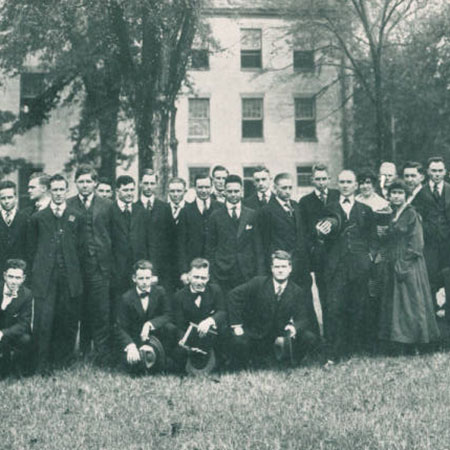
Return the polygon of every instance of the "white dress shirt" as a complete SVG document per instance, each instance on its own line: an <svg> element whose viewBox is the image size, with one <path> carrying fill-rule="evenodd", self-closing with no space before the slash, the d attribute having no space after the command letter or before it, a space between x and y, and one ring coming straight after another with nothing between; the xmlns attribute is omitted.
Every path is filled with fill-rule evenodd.
<svg viewBox="0 0 450 450"><path fill-rule="evenodd" d="M226 202L226 206L229 216L232 217L233 212L233 208L236 212L237 217L239 220L241 213L241 202L237 203L238 204L233 204Z"/></svg>
<svg viewBox="0 0 450 450"><path fill-rule="evenodd" d="M78 196L83 205L85 205L86 208L90 208L94 195L94 193L90 193L86 198L86 202L85 199L85 197L80 194Z"/></svg>
<svg viewBox="0 0 450 450"><path fill-rule="evenodd" d="M146 197L142 195L141 195L140 199L142 203L146 209L149 209L149 202L151 206L150 210L151 209L153 209L155 200L155 196L153 195L149 196L151 197Z"/></svg>
<svg viewBox="0 0 450 450"><path fill-rule="evenodd" d="M211 199L209 198L205 200L202 200L197 197L196 196L196 201L195 199L198 208L201 214L203 214L206 205L206 209L208 210L210 208L211 204Z"/></svg>
<svg viewBox="0 0 450 450"><path fill-rule="evenodd" d="M128 210L131 214L132 210L132 204L130 203L126 203L119 199L117 199L117 204L122 213L123 212L125 212L125 210Z"/></svg>
<svg viewBox="0 0 450 450"><path fill-rule="evenodd" d="M57 212L61 213L60 214L60 218L63 215L66 208L66 202L63 203L59 205L54 204L56 203L51 202L50 205L50 207L52 211L55 216L58 216Z"/></svg>
<svg viewBox="0 0 450 450"><path fill-rule="evenodd" d="M287 285L288 281L288 280L283 281L285 282L281 282L281 283L274 279L273 280L274 290L276 295L279 297L282 295Z"/></svg>
<svg viewBox="0 0 450 450"><path fill-rule="evenodd" d="M444 183L442 180L441 182L437 183L437 189L440 197L441 196L442 196L443 187ZM432 182L434 181L429 181L429 183L430 189L433 194L434 191L434 187L436 183Z"/></svg>
<svg viewBox="0 0 450 450"><path fill-rule="evenodd" d="M17 212L17 208L15 206L13 209L9 211L5 211L3 208L1 211L2 217L5 223L9 226L10 226L13 221L15 217ZM8 220L9 218L9 222L8 224Z"/></svg>
<svg viewBox="0 0 450 450"><path fill-rule="evenodd" d="M346 214L348 219L350 216L351 211L355 202L355 198L354 195L348 196L350 197L345 197L341 195L339 201L340 204L342 208ZM345 201L347 198L349 201L350 202Z"/></svg>
<svg viewBox="0 0 450 450"><path fill-rule="evenodd" d="M145 297L141 297L141 294L145 293L138 288L136 288L138 294L141 302L142 307L145 313L146 311L147 313L149 301L149 298L150 290Z"/></svg>

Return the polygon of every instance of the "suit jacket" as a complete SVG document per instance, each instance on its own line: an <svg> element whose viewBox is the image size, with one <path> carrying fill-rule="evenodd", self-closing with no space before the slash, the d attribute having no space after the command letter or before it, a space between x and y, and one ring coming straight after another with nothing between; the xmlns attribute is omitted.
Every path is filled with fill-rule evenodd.
<svg viewBox="0 0 450 450"><path fill-rule="evenodd" d="M152 286L149 296L148 307L145 313L142 307L142 304L135 287L132 288L122 295L120 302L116 328L118 341L121 349L132 343L139 344L141 340L140 335L143 326L145 322L150 321L157 331L166 325L170 320L171 312L170 305L163 287L157 286Z"/></svg>
<svg viewBox="0 0 450 450"><path fill-rule="evenodd" d="M226 207L220 208L211 214L208 223L208 230L206 242L206 258L211 262L212 275L218 280L226 280L232 278L236 271L242 275L243 279L247 280L263 270L261 258L257 256L260 246L257 245L256 224L256 212L242 205L241 206L241 213L237 224L231 218Z"/></svg>
<svg viewBox="0 0 450 450"><path fill-rule="evenodd" d="M262 246L260 251L264 256L265 265L267 273L270 273L271 259L272 253L277 250L283 250L291 253L293 266L293 271L291 277L295 282L303 286L309 286L311 282L310 274L309 247L306 242L307 236L298 206L295 202L291 202L294 213L292 217L286 212L274 195L267 205L258 211L258 232L260 236L258 243Z"/></svg>
<svg viewBox="0 0 450 450"><path fill-rule="evenodd" d="M18 296L12 300L4 311L0 309L0 329L3 333L2 343L3 341L7 344L13 343L26 334L31 334L31 325L32 315L33 297L30 290L22 286L18 292ZM3 282L0 286L0 307L3 300Z"/></svg>
<svg viewBox="0 0 450 450"><path fill-rule="evenodd" d="M227 314L224 297L221 288L215 284L208 284L204 292L200 294L191 292L190 287L186 286L177 292L174 297L173 308L174 321L180 334L184 334L191 322L197 324L206 318L211 317L215 320L217 328L221 330L225 329L227 321ZM198 295L201 295L201 302L198 308L194 302Z"/></svg>
<svg viewBox="0 0 450 450"><path fill-rule="evenodd" d="M335 189L328 189L328 193L325 204L319 199L314 191L302 197L299 201L300 216L303 222L303 228L305 231L307 239L307 244L311 261L311 269L314 271L319 271L323 269L323 253L316 230L316 224L323 216L326 206L339 200L340 192Z"/></svg>
<svg viewBox="0 0 450 450"><path fill-rule="evenodd" d="M230 325L243 325L244 331L249 337L259 339L283 335L285 326L292 322L298 333L312 333L318 336L318 325L311 297L290 279L278 302L276 296L272 276L258 276L230 291L228 303Z"/></svg>
<svg viewBox="0 0 450 450"><path fill-rule="evenodd" d="M420 214L423 220L423 226L425 245L439 246L441 241L448 241L450 237L450 184L445 181L442 192L443 198L443 205L441 213L438 203L432 194L428 181L417 194L412 203L412 204Z"/></svg>
<svg viewBox="0 0 450 450"><path fill-rule="evenodd" d="M28 240L30 251L30 261L33 261L32 270L32 289L35 297L46 297L51 276L56 263L56 253L57 249L56 236L60 234L63 255L65 263L71 297L75 297L81 295L83 288L80 261L84 237L83 233L84 227L82 217L73 209L68 204L62 217L57 219L49 206L31 216L28 231ZM61 224L62 234L58 230L58 220Z"/></svg>
<svg viewBox="0 0 450 450"><path fill-rule="evenodd" d="M18 210L9 228L0 215L0 273L3 273L6 261L11 258L18 258L27 261L27 236L28 216Z"/></svg>
<svg viewBox="0 0 450 450"><path fill-rule="evenodd" d="M243 204L249 208L254 209L255 211L267 205L266 204L265 202L259 200L258 194L255 192L254 194L243 200ZM273 195L272 193L270 199L274 196Z"/></svg>
<svg viewBox="0 0 450 450"><path fill-rule="evenodd" d="M325 275L329 281L338 268L344 266L352 278L357 277L368 272L371 262L370 254L377 248L377 238L374 214L370 207L356 200L351 210L349 219L348 219L338 200L327 206L324 215L338 218L340 225L337 230L324 237L327 255L327 259L325 271Z"/></svg>
<svg viewBox="0 0 450 450"><path fill-rule="evenodd" d="M89 256L95 257L99 265L101 272L107 277L111 276L113 256L112 255L112 245L111 238L113 222L112 207L112 202L94 195L88 212L92 214L92 235L89 240L87 236L90 231L87 219L87 212L78 195L68 199L67 204L75 210L82 216L86 218L84 221L86 238L83 244L83 260Z"/></svg>
<svg viewBox="0 0 450 450"><path fill-rule="evenodd" d="M117 202L114 202L112 209L112 227L111 236L113 263L112 268L113 280L115 283L121 280L126 280L127 285L131 284L132 265L137 261L141 259L147 259L148 255L147 234L148 236L148 225L147 216L144 209L138 205L133 204L129 225L127 219L118 206Z"/></svg>
<svg viewBox="0 0 450 450"><path fill-rule="evenodd" d="M205 257L206 253L206 241L208 220L212 213L218 209L223 208L223 204L215 201L211 201L210 208L202 215L199 210L196 201L191 203L187 203L180 213L180 218L178 226L177 245L177 249L178 265L180 273L185 273L189 271L191 261L197 257Z"/></svg>

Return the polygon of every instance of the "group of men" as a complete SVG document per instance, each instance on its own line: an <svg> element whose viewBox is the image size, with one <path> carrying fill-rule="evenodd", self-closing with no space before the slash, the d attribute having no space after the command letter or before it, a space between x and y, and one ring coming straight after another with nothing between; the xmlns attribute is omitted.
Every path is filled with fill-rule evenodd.
<svg viewBox="0 0 450 450"><path fill-rule="evenodd" d="M81 353L93 353L95 361L108 365L117 348L119 357L128 367L138 367L149 354L155 356L155 338L177 367L182 367L193 351L186 343L187 333L193 325L198 339L207 339L222 357L242 365L268 352L286 338L296 355L318 347L320 337L311 294L313 273L320 297L327 359L334 360L362 349L368 349L374 339L368 289L371 266L376 259L376 229L373 208L355 198L358 187L357 177L352 170L343 170L338 177L338 190L329 188L330 177L326 166L317 163L312 172L313 191L296 202L292 199L293 179L289 173L278 173L273 180L267 167L256 167L253 176L256 193L244 199L242 178L217 165L210 174L198 175L194 181L195 199L185 202L186 182L181 178L171 178L168 187L168 202L157 199L158 175L151 170L144 170L138 185L129 175L118 176L114 187L106 180L99 180L95 169L88 165L80 165L75 172L76 195L68 199L69 183L63 175L36 174L29 180L30 207L18 211L16 185L10 181L0 182L0 268L4 275L3 297L0 308L0 362L31 352L38 371L71 361L79 330ZM450 216L450 187L444 180L446 169L442 157L429 159L427 166L428 181L423 185L424 171L419 163L407 163L401 174L413 193L410 200L424 220L425 254L434 293L441 285L450 290L449 254ZM380 168L379 198L397 174L393 163L384 163Z"/></svg>

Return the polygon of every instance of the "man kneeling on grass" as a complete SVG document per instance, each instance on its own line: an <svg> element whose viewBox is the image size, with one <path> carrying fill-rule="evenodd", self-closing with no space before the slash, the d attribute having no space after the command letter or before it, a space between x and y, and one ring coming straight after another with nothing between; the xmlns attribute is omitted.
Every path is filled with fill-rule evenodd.
<svg viewBox="0 0 450 450"><path fill-rule="evenodd" d="M25 368L27 352L29 351L29 346L31 339L31 328L33 297L31 291L23 286L25 279L26 264L23 260L17 259L10 259L6 261L4 276L4 283L0 287L2 295L0 310L0 375L6 375L12 370L18 371L19 374Z"/></svg>
<svg viewBox="0 0 450 450"><path fill-rule="evenodd" d="M116 330L123 362L129 371L135 373L161 370L165 369L166 361L166 352L173 342L169 328L171 309L164 288L154 284L153 267L149 261L141 260L134 264L132 278L135 286L122 295L118 309L117 325Z"/></svg>
<svg viewBox="0 0 450 450"><path fill-rule="evenodd" d="M173 356L179 368L185 368L189 374L206 373L214 368L216 361L216 351L221 343L223 333L226 328L226 309L222 291L219 285L209 283L210 275L210 264L206 259L196 258L191 263L191 267L188 277L188 285L177 292L174 299L173 310L179 343Z"/></svg>
<svg viewBox="0 0 450 450"><path fill-rule="evenodd" d="M292 270L291 255L287 252L279 250L273 253L271 257L271 276L258 276L232 290L229 295L229 315L232 332L232 348L235 361L239 365L247 365L250 359L255 363L259 363L268 356L274 355L279 359L288 359L292 363L299 360L319 343L317 321L312 302L309 296L297 285L289 279Z"/></svg>

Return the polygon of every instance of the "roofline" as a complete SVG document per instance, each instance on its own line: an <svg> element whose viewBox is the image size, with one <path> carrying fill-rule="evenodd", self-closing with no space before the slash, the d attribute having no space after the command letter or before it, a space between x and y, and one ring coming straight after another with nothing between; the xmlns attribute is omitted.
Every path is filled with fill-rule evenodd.
<svg viewBox="0 0 450 450"><path fill-rule="evenodd" d="M311 9L298 9L292 10L276 8L240 8L242 7L217 8L211 7L202 9L202 15L206 17L254 17L277 18L283 17L292 19L297 18L297 19L307 15L310 16L312 15ZM314 15L315 17L320 18L322 15L319 9ZM305 14L301 14L304 10Z"/></svg>

